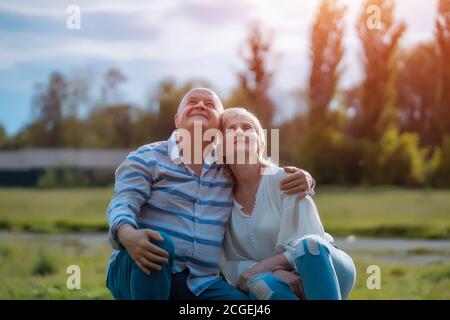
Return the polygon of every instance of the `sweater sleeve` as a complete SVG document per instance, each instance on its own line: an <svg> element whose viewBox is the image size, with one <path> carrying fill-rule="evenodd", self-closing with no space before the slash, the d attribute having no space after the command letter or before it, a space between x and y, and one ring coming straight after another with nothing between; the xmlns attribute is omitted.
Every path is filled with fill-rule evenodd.
<svg viewBox="0 0 450 320"><path fill-rule="evenodd" d="M139 212L142 204L148 199L150 195L153 176L153 169L157 161L153 159L148 160L144 158L136 151L129 154L125 161L118 167L115 173L115 184L114 193L108 207L107 213L109 225L109 239L111 244L114 249L119 249L120 245L117 238L117 231L122 224L129 224L137 229L138 227L136 220L136 216Z"/></svg>
<svg viewBox="0 0 450 320"><path fill-rule="evenodd" d="M310 196L307 196L299 201L292 196L282 196L282 200L281 205L282 209L280 223L280 231L278 235L275 251L279 253L284 252L288 261L292 264L293 260L291 250L292 246L301 238L307 235L315 235L320 237L327 241L332 241L331 236L325 233L316 205Z"/></svg>

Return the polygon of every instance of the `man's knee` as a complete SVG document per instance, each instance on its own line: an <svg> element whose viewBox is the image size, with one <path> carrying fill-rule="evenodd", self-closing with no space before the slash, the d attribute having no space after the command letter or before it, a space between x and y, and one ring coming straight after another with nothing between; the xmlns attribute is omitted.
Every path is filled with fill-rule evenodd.
<svg viewBox="0 0 450 320"><path fill-rule="evenodd" d="M172 260L173 262L174 254L175 250L173 240L167 234L163 232L159 232L161 236L164 240L162 241L155 241L153 242L154 244L168 252L169 256L169 260Z"/></svg>

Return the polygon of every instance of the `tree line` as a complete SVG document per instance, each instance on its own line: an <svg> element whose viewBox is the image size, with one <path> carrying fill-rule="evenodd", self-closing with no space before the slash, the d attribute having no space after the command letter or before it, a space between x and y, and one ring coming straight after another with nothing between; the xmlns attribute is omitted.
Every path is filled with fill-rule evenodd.
<svg viewBox="0 0 450 320"><path fill-rule="evenodd" d="M342 62L345 52L343 41L346 30L344 23L347 8L337 0L322 0L311 28L309 49L310 71L307 89L298 84L298 102L307 101L307 112L298 112L286 122L274 124L275 113L283 112L275 97L270 94L276 69L269 63L275 56L272 33L259 24L252 25L240 52L245 67L236 76L236 86L223 101L226 106L245 106L256 114L266 128L280 127L280 158L282 162L299 166L310 171L320 183L359 184L394 184L398 185L450 187L450 0L438 0L435 16L434 38L407 48L400 47L400 41L407 30L407 24L395 17L395 0L365 0L361 6L359 16L354 25L363 53L360 61L364 75L362 81L350 88L341 88L340 82L345 69ZM121 102L121 87L127 78L119 69L109 69L103 76L103 81L95 102L90 98L93 88L88 79L74 76L70 77L58 72L51 73L47 82L36 86L32 106L34 113L34 119L16 135L8 137L0 126L0 148L7 149L43 147L58 148L132 148L154 141L167 139L173 129L173 116L183 95L194 86L215 87L206 80L193 80L180 84L174 79L163 79L143 107ZM78 109L83 106L88 109L87 115L81 117ZM378 9L374 17L369 13L371 8Z"/></svg>

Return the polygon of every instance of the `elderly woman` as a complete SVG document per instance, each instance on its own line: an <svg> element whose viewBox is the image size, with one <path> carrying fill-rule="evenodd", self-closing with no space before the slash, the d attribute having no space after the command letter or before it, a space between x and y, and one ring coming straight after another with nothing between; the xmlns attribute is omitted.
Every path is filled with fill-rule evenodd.
<svg viewBox="0 0 450 320"><path fill-rule="evenodd" d="M243 108L232 108L224 111L221 117L222 132L224 133L225 160L228 165L228 172L235 182L233 193L234 199L231 217L224 240L224 257L221 265L221 269L227 280L254 299L280 299L285 300L308 299L346 299L354 286L356 271L352 259L335 245L331 236L325 233L312 197L308 196L299 201L293 196L283 194L279 189L279 183L286 175L283 170L263 158L266 142L260 123L256 117ZM242 159L245 154L245 163L237 163L236 159Z"/></svg>

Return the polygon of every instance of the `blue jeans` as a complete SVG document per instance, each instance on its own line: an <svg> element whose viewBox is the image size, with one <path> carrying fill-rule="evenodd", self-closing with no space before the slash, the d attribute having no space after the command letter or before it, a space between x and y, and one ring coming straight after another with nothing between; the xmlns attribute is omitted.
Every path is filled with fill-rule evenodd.
<svg viewBox="0 0 450 320"><path fill-rule="evenodd" d="M350 293L355 283L356 275L356 270L352 259L344 252L335 246L314 235L303 237L296 248L295 261L295 267L301 278L306 299L311 300L337 300L346 299ZM249 281L249 296L253 299L282 300L297 300L299 299L292 291L287 284L278 277L270 273L266 273L257 275Z"/></svg>
<svg viewBox="0 0 450 320"><path fill-rule="evenodd" d="M153 271L149 276L140 270L125 249L120 250L114 261L110 264L106 284L114 299L123 300L165 300L169 299L176 300L246 300L250 298L220 278L196 297L187 286L187 279L189 275L188 268L181 272L173 274L172 270L174 255L174 248L172 240L165 233L160 232L161 236L165 239L161 242L152 242L156 245L165 250L169 253L168 263L162 265L161 271Z"/></svg>

